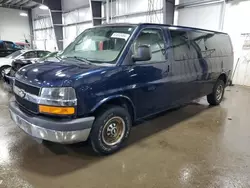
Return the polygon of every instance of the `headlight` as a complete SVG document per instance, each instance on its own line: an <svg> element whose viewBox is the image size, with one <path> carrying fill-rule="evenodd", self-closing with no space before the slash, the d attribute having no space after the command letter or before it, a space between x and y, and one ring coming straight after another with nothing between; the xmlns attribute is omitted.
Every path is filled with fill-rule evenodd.
<svg viewBox="0 0 250 188"><path fill-rule="evenodd" d="M43 88L41 89L40 98L39 104L49 105L60 106L75 106L77 105L77 101L75 92L74 88L68 87L62 87L60 88Z"/></svg>

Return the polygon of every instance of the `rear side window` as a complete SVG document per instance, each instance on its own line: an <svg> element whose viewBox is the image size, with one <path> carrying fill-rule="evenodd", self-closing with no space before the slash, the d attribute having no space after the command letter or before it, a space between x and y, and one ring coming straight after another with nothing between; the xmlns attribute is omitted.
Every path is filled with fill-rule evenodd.
<svg viewBox="0 0 250 188"><path fill-rule="evenodd" d="M38 58L40 58L44 57L50 53L47 51L38 51L37 54Z"/></svg>
<svg viewBox="0 0 250 188"><path fill-rule="evenodd" d="M190 43L192 43L201 53L203 58L204 57L216 57L220 56L229 55L231 52L232 54L232 49L230 41L229 36L225 34L220 34L212 32L194 31L189 31L189 37Z"/></svg>
<svg viewBox="0 0 250 188"><path fill-rule="evenodd" d="M212 49L212 47L207 46L207 39L214 35L214 33L207 32L193 31L188 31L188 36L190 44L190 45L194 47L198 55L198 58L210 57L215 54L215 50L214 45Z"/></svg>
<svg viewBox="0 0 250 188"><path fill-rule="evenodd" d="M150 63L155 62L160 62L165 60L166 58L166 54L165 45L162 33L163 32L159 29L143 29L135 41L132 46L132 51L135 56L138 51L138 47L141 45L148 45L150 48L152 53L152 57L151 60L147 61Z"/></svg>
<svg viewBox="0 0 250 188"><path fill-rule="evenodd" d="M174 59L177 61L184 60L189 58L188 55L190 48L188 40L188 35L186 31L176 30L170 30L170 33L172 41L170 48L173 50Z"/></svg>
<svg viewBox="0 0 250 188"><path fill-rule="evenodd" d="M177 60L194 59L199 58L214 57L218 57L228 55L232 53L232 47L231 45L229 36L225 34L220 34L212 32L201 31L197 30L198 31L192 31L170 30L171 37L172 39L172 43L171 48L173 49L174 59Z"/></svg>
<svg viewBox="0 0 250 188"><path fill-rule="evenodd" d="M206 40L206 45L208 49L210 49L214 48L215 50L215 55L218 56L223 56L228 55L232 53L232 48L230 40L228 35L224 34L214 34Z"/></svg>

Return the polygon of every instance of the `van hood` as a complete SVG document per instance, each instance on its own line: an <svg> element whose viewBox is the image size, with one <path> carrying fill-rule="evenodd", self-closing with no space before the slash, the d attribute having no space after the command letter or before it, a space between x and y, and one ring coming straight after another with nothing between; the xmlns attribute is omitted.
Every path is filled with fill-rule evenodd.
<svg viewBox="0 0 250 188"><path fill-rule="evenodd" d="M69 86L73 87L74 81L78 80L84 76L84 75L88 75L92 73L93 72L100 71L106 68L102 66L98 66L94 64L85 64L84 62L80 62L79 60L70 59L70 60L66 59L68 60L47 61L43 63L37 63L25 66L19 70L16 74L16 79L22 81L22 82L41 87L54 87Z"/></svg>

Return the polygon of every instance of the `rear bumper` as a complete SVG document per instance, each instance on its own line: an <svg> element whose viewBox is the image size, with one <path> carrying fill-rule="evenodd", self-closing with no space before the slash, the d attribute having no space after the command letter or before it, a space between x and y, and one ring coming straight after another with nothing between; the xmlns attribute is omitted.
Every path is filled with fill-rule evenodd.
<svg viewBox="0 0 250 188"><path fill-rule="evenodd" d="M41 139L64 144L68 144L80 142L87 140L90 133L93 122L95 118L93 117L80 118L71 120L62 121L58 119L58 120L42 117L28 115L21 110L20 109L15 101L10 102L9 109L12 120L16 123L18 127L28 134L34 137Z"/></svg>

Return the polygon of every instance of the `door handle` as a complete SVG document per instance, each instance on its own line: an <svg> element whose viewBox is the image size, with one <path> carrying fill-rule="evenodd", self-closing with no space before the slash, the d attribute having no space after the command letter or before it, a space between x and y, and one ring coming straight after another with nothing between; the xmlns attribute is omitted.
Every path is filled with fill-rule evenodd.
<svg viewBox="0 0 250 188"><path fill-rule="evenodd" d="M167 68L167 72L171 71L170 70L170 66L168 64Z"/></svg>

